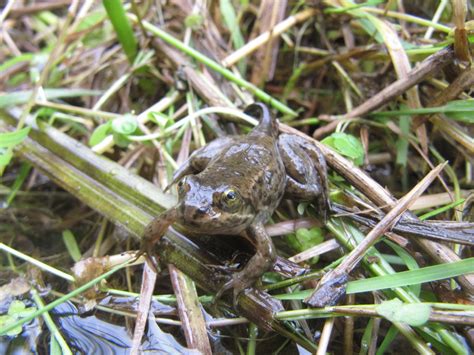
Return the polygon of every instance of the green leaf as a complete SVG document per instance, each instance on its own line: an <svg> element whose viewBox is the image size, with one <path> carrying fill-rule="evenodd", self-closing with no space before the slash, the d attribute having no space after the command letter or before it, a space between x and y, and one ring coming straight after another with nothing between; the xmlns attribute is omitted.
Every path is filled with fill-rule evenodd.
<svg viewBox="0 0 474 355"><path fill-rule="evenodd" d="M399 322L406 323L412 326L420 326L424 324L428 321L431 312L431 308L429 305L421 303L415 303L405 304L401 301L396 298L391 300L383 302L375 307L378 314L389 320L393 322Z"/></svg>
<svg viewBox="0 0 474 355"><path fill-rule="evenodd" d="M120 117L113 120L111 128L116 133L118 133L126 136L131 134L135 132L138 127L138 123L135 117L134 117L130 115L125 115Z"/></svg>
<svg viewBox="0 0 474 355"><path fill-rule="evenodd" d="M8 165L11 160L13 156L12 152L8 150L5 151L1 152L0 153L0 168Z"/></svg>
<svg viewBox="0 0 474 355"><path fill-rule="evenodd" d="M17 314L18 313L26 309L26 307L24 303L22 301L18 300L13 300L10 305L8 311L8 315L12 316L16 316Z"/></svg>
<svg viewBox="0 0 474 355"><path fill-rule="evenodd" d="M364 150L362 145L360 141L355 137L351 135L345 133L339 132L335 132L321 141L324 144L332 148L342 155L343 155L349 158L357 165L362 165L364 156Z"/></svg>
<svg viewBox="0 0 474 355"><path fill-rule="evenodd" d="M1 329L9 325L14 323L16 320L15 318L9 315L1 315L0 318L0 329ZM7 336L15 336L21 334L22 330L22 326L20 325L15 327L6 333Z"/></svg>
<svg viewBox="0 0 474 355"><path fill-rule="evenodd" d="M50 347L49 345L50 352L48 352L52 355L62 355L63 353L59 344L54 336L50 338Z"/></svg>
<svg viewBox="0 0 474 355"><path fill-rule="evenodd" d="M17 317L15 318L23 318L28 316L36 311L36 307L28 307L24 309L18 312L17 313Z"/></svg>
<svg viewBox="0 0 474 355"><path fill-rule="evenodd" d="M169 116L160 112L149 112L148 117L150 120L156 124L161 128L165 128L173 124L173 119Z"/></svg>
<svg viewBox="0 0 474 355"><path fill-rule="evenodd" d="M113 121L109 121L96 127L89 139L89 146L94 146L102 142L109 133L112 122Z"/></svg>
<svg viewBox="0 0 474 355"><path fill-rule="evenodd" d="M198 14L192 14L186 17L184 22L186 27L194 30L199 29L202 25L204 21L204 19L202 15Z"/></svg>
<svg viewBox="0 0 474 355"><path fill-rule="evenodd" d="M73 233L68 229L67 229L62 232L63 241L72 259L76 262L80 260L81 258L81 253L75 237Z"/></svg>
<svg viewBox="0 0 474 355"><path fill-rule="evenodd" d="M450 119L470 124L474 124L474 109L473 111L467 112L450 112L446 113L446 116Z"/></svg>
<svg viewBox="0 0 474 355"><path fill-rule="evenodd" d="M13 300L10 304L8 309L7 314L0 316L0 329L1 329L14 323L19 319L24 318L36 311L36 307L27 307L22 301L18 300ZM11 336L15 336L21 334L22 330L22 326L18 325L6 333L6 335Z"/></svg>
<svg viewBox="0 0 474 355"><path fill-rule="evenodd" d="M447 103L444 107L444 112L463 112L472 113L474 110L474 99L468 99L466 100L454 100Z"/></svg>
<svg viewBox="0 0 474 355"><path fill-rule="evenodd" d="M308 202L302 202L297 205L297 211L300 216L304 215L305 212L309 204Z"/></svg>
<svg viewBox="0 0 474 355"><path fill-rule="evenodd" d="M286 239L288 244L297 252L301 252L321 243L324 239L323 232L322 228L314 227L310 229L302 228L298 229L295 234L288 235ZM317 263L320 257L317 256L310 259L310 263Z"/></svg>
<svg viewBox="0 0 474 355"><path fill-rule="evenodd" d="M0 133L0 148L8 148L13 147L17 145L23 141L27 136L30 130L30 127L25 127L21 129L11 132Z"/></svg>
<svg viewBox="0 0 474 355"><path fill-rule="evenodd" d="M122 148L126 148L130 144L130 140L128 139L126 135L115 133L113 134L113 139L116 145Z"/></svg>
<svg viewBox="0 0 474 355"><path fill-rule="evenodd" d="M23 62L28 62L32 60L35 55L31 53L26 53L16 56L15 56L3 62L0 66L0 72L2 72L12 67L16 64Z"/></svg>
<svg viewBox="0 0 474 355"><path fill-rule="evenodd" d="M75 31L77 33L86 30L90 29L105 19L105 13L102 11L95 11L97 12L92 12L88 13L85 17L81 19L80 23L76 26Z"/></svg>

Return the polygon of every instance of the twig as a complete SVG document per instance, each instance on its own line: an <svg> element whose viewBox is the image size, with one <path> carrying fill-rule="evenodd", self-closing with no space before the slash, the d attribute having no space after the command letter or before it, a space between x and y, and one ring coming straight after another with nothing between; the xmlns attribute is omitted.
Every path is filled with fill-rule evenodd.
<svg viewBox="0 0 474 355"><path fill-rule="evenodd" d="M72 0L55 0L57 1L39 2L41 3L30 4L26 6L15 8L10 11L10 17L14 18L17 17L34 14L35 13L45 11L49 11L64 7L71 4ZM15 0L13 0L14 4Z"/></svg>
<svg viewBox="0 0 474 355"><path fill-rule="evenodd" d="M334 304L339 300L335 297L343 296L343 292L330 292L335 287L340 288L344 285L348 278L349 273L354 269L364 256L371 246L375 244L379 237L389 230L396 221L408 208L424 191L438 175L447 163L439 165L433 170L396 204L392 210L379 222L357 247L353 249L349 255L344 259L342 263L323 277L315 291L304 301L314 307L322 307ZM342 280L335 285L334 280Z"/></svg>
<svg viewBox="0 0 474 355"><path fill-rule="evenodd" d="M197 60L220 74L227 79L233 82L247 90L264 102L272 106L281 112L290 116L295 116L298 114L286 105L275 99L267 93L260 89L254 85L238 76L231 71L221 66L220 64L185 44L161 29L146 21L143 21L143 24L146 29L154 35L164 41L173 46L187 55ZM133 21L137 20L134 15L129 14L130 19Z"/></svg>
<svg viewBox="0 0 474 355"><path fill-rule="evenodd" d="M291 16L290 16L273 27L271 31L267 31L259 35L259 36L248 42L243 46L222 60L221 62L224 67L229 67L235 64L241 59L246 56L247 56L256 50L261 46L270 40L278 36L296 24L302 22L311 17L315 15L317 11L314 9L306 9L296 14Z"/></svg>
<svg viewBox="0 0 474 355"><path fill-rule="evenodd" d="M316 355L325 355L326 353L329 342L332 332L334 326L335 318L330 318L325 321L320 340L318 345L318 349Z"/></svg>
<svg viewBox="0 0 474 355"><path fill-rule="evenodd" d="M212 354L211 348L207 334L206 326L198 298L195 286L191 279L171 264L167 266L169 270L174 292L176 296L179 316L188 347L199 350L203 354Z"/></svg>
<svg viewBox="0 0 474 355"><path fill-rule="evenodd" d="M303 133L287 125L280 124L280 131L287 133L298 135L310 141L320 149L330 167L336 171L355 187L359 190L370 200L379 206L383 206L383 210L388 210L395 204L395 200L392 195L363 171L349 161L318 141L309 137ZM415 241L432 259L440 263L449 263L460 260L459 256L451 249L445 245L421 238L416 238ZM457 278L458 282L463 286L466 292L470 293L474 293L474 274L469 275L464 275ZM407 218L413 219L417 218L410 214L406 214Z"/></svg>
<svg viewBox="0 0 474 355"><path fill-rule="evenodd" d="M402 78L396 81L384 89L380 92L346 114L341 118L348 119L362 116L380 107L394 98L400 95L410 88L416 85L429 76L437 72L454 59L454 52L451 46L442 49L436 53L430 56L409 72L405 78Z"/></svg>
<svg viewBox="0 0 474 355"><path fill-rule="evenodd" d="M144 265L142 276L142 281L140 293L140 298L137 316L132 342L132 346L130 351L130 355L135 355L139 354L139 349L144 332L148 317L155 284L156 282L157 274L149 265L148 260Z"/></svg>

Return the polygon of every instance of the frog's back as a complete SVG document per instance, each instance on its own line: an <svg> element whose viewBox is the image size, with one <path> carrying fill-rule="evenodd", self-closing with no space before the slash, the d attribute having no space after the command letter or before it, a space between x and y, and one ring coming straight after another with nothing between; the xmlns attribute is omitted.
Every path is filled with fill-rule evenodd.
<svg viewBox="0 0 474 355"><path fill-rule="evenodd" d="M249 115L253 117L259 117L259 122L255 128L251 131L249 135L267 135L272 137L276 139L278 135L278 124L275 117L271 115L267 106L261 103L255 103L250 105L246 108L244 112Z"/></svg>
<svg viewBox="0 0 474 355"><path fill-rule="evenodd" d="M278 129L276 121L270 115L265 105L255 104L245 111L259 117L253 113L260 111L260 122L248 135L235 137L230 145L213 161L209 165L206 170L202 172L203 178L206 174L209 178L213 175L216 179L215 184L235 187L244 199L250 202L258 212L263 214L267 219L279 204L284 192L286 177L284 165L277 144Z"/></svg>

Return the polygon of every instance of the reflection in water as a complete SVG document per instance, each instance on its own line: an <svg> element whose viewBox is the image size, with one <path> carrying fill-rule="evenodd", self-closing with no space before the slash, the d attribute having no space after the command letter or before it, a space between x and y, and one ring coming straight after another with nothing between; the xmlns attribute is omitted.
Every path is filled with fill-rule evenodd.
<svg viewBox="0 0 474 355"><path fill-rule="evenodd" d="M129 354L132 343L132 339L125 327L114 325L101 320L94 316L80 317L76 308L71 302L66 302L55 308L52 313L63 335L66 339L68 344L76 354ZM148 352L166 354L198 354L200 353L186 348L176 341L172 335L161 331L156 322L153 316L149 318L147 339L142 345L142 350Z"/></svg>
<svg viewBox="0 0 474 355"><path fill-rule="evenodd" d="M110 324L101 320L94 316L80 317L76 308L72 303L67 302L58 306L53 310L52 314L61 330L61 332L66 339L68 344L72 350L78 353L103 354L126 354L131 346L132 340L124 327Z"/></svg>

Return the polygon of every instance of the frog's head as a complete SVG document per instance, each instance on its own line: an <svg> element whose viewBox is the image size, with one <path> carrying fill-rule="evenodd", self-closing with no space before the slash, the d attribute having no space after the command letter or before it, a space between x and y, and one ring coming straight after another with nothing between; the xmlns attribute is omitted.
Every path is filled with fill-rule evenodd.
<svg viewBox="0 0 474 355"><path fill-rule="evenodd" d="M179 198L179 202L177 207L179 216L179 222L183 227L191 232L198 233L219 234L228 235L238 234L248 227L252 222L256 213L251 203L245 199L236 187L225 184L220 184L215 181L205 181L197 175L188 175L177 183Z"/></svg>

